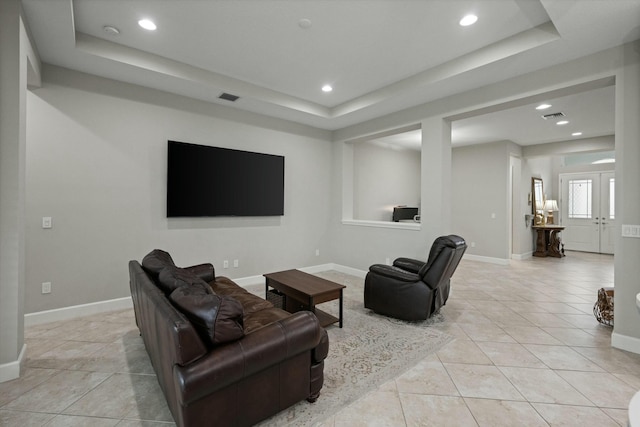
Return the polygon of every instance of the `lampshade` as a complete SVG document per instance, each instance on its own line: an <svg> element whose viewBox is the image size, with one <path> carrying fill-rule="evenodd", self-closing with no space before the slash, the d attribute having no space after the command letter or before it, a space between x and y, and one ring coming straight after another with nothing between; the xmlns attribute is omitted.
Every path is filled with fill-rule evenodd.
<svg viewBox="0 0 640 427"><path fill-rule="evenodd" d="M550 199L552 200L547 200L545 201L544 210L549 211L559 211L559 208L556 200Z"/></svg>

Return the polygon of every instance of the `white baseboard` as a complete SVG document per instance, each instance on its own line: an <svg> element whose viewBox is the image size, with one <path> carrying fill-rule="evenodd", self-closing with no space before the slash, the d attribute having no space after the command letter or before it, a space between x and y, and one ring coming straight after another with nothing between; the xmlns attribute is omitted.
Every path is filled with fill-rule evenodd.
<svg viewBox="0 0 640 427"><path fill-rule="evenodd" d="M469 254L466 254L463 256L463 260L468 260L481 262L502 265L509 265L511 260L507 259L481 256Z"/></svg>
<svg viewBox="0 0 640 427"><path fill-rule="evenodd" d="M517 260L523 260L527 259L532 258L533 254L533 252L527 252L529 253L519 254L512 254L511 258Z"/></svg>
<svg viewBox="0 0 640 427"><path fill-rule="evenodd" d="M613 332L611 336L611 346L620 349L638 354L640 354L640 339L635 337L631 337Z"/></svg>
<svg viewBox="0 0 640 427"><path fill-rule="evenodd" d="M24 357L26 350L26 344L23 344L22 348L17 360L15 361L3 364L0 365L0 383L1 383L15 379L19 377L24 359Z"/></svg>
<svg viewBox="0 0 640 427"><path fill-rule="evenodd" d="M66 307L38 312L25 314L24 319L24 326L30 326L57 321L66 320L106 312L126 309L134 307L130 296L122 298L91 303Z"/></svg>

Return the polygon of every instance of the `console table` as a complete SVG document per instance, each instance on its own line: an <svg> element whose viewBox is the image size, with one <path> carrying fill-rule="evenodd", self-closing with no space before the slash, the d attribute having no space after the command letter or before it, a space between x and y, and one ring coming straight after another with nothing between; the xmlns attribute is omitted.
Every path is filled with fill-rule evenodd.
<svg viewBox="0 0 640 427"><path fill-rule="evenodd" d="M541 257L546 257L548 256L560 258L565 256L564 252L564 248L559 234L565 227L557 225L542 225L531 227L537 232L536 243L536 249L532 256Z"/></svg>

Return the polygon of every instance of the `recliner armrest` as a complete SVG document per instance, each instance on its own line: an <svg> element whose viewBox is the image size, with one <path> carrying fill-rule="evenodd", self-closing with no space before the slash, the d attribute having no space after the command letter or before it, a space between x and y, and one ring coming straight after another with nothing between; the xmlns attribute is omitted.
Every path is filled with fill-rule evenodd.
<svg viewBox="0 0 640 427"><path fill-rule="evenodd" d="M414 259L406 258L401 257L394 260L393 265L394 266L407 271L417 274L419 271L426 263L422 261Z"/></svg>
<svg viewBox="0 0 640 427"><path fill-rule="evenodd" d="M215 270L213 265L209 263L202 263L204 264L193 265L195 266L184 267L185 270L187 270L203 280L208 283L215 279Z"/></svg>
<svg viewBox="0 0 640 427"><path fill-rule="evenodd" d="M377 264L370 266L369 271L378 275L405 282L415 282L420 281L420 277L416 274L409 271L404 270L395 266L390 266L382 264Z"/></svg>
<svg viewBox="0 0 640 427"><path fill-rule="evenodd" d="M178 389L176 393L182 404L188 404L266 368L275 365L300 353L314 349L321 341L323 330L314 314L308 311L300 311L288 317L265 326L236 341L214 348L202 358L185 366L174 365L173 371ZM321 353L314 356L321 357Z"/></svg>

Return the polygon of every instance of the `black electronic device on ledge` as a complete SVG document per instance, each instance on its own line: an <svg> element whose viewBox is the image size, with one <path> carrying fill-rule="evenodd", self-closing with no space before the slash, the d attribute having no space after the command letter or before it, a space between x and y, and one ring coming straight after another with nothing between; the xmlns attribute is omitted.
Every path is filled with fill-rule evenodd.
<svg viewBox="0 0 640 427"><path fill-rule="evenodd" d="M398 207L394 207L392 219L394 222L398 222L402 220L413 220L417 214L418 216L419 208L415 207L397 206Z"/></svg>
<svg viewBox="0 0 640 427"><path fill-rule="evenodd" d="M167 198L167 217L259 216L280 216L284 214L284 156L266 154L172 141L168 141Z"/></svg>

